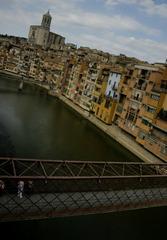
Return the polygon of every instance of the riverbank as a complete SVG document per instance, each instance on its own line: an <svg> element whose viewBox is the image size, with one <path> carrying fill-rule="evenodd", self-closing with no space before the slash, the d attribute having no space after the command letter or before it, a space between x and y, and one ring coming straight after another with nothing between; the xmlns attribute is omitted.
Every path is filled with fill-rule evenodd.
<svg viewBox="0 0 167 240"><path fill-rule="evenodd" d="M49 91L50 88L49 87L47 84L43 84L38 81L31 78L28 78L24 76L24 82L32 85L36 85L43 88L44 89L48 91ZM4 71L6 70L0 70L0 73L6 75L11 76L15 78L15 80L20 81L22 80L22 76L19 75L15 73Z"/></svg>
<svg viewBox="0 0 167 240"><path fill-rule="evenodd" d="M86 119L89 121L104 132L109 136L119 143L143 161L149 163L161 163L162 161L158 158L149 152L133 140L133 138L132 138L122 131L118 126L114 125L107 125L88 112L84 110L80 107L72 102L72 101L61 95L56 94L56 98L57 97L66 104L76 111Z"/></svg>
<svg viewBox="0 0 167 240"><path fill-rule="evenodd" d="M66 104L67 105L72 109L78 113L87 120L91 123L110 137L111 137L116 141L135 155L143 161L145 162L152 163L158 163L162 162L161 160L149 152L137 143L134 140L131 136L124 132L117 126L113 124L114 125L107 125L101 121L91 114L84 110L79 106L74 103L73 102L62 95L53 90L49 91L49 86L41 84L35 80L23 78L25 82L30 84L34 84L47 90L49 95L56 97ZM0 71L1 73L13 76L19 80L21 80L21 77L16 74L12 73L9 73L5 71ZM121 160L124 161L124 159Z"/></svg>

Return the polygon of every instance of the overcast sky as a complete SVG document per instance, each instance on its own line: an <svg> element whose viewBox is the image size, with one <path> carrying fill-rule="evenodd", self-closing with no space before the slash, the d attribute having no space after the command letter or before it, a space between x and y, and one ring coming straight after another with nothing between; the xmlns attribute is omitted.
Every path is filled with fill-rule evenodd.
<svg viewBox="0 0 167 240"><path fill-rule="evenodd" d="M121 53L151 62L165 62L167 55L167 0L0 0L0 33L28 37L29 26L34 24L37 25L41 23L42 14L46 12L49 8L52 16L52 20L51 31L55 32L66 37L66 42L71 42L76 44L79 46L88 46L92 48L97 48L115 54L119 54Z"/></svg>

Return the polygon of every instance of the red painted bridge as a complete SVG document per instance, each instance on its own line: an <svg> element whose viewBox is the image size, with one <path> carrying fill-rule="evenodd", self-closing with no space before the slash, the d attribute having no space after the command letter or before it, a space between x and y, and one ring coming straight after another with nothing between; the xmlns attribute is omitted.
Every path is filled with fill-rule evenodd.
<svg viewBox="0 0 167 240"><path fill-rule="evenodd" d="M167 163L157 164L151 164L139 162L117 162L95 161L59 160L20 159L16 158L0 158L0 184L4 183L4 188L0 187L0 221L10 221L45 218L61 216L67 216L110 212L158 206L167 206ZM24 186L21 199L18 193L18 181L24 182Z"/></svg>

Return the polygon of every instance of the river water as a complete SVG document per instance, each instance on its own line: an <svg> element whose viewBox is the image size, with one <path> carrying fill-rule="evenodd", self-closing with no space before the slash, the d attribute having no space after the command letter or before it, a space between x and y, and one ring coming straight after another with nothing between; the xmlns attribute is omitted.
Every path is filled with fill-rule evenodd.
<svg viewBox="0 0 167 240"><path fill-rule="evenodd" d="M17 90L20 83L13 78L0 74L0 156L7 156L29 158L54 159L69 159L92 160L125 161L139 161L139 159L103 133L86 120L72 110L57 99L47 96L45 92L34 86L26 85L20 94ZM155 234L161 235L165 218L167 212L167 208L154 208L154 209L99 215L68 218L61 218L39 221L35 221L15 223L1 224L0 227L4 226L3 230L10 228L11 232L7 234L14 234L18 237L24 235L24 239L31 239L33 235L38 239L124 239L127 234L128 239L146 239L141 236L155 236Z"/></svg>
<svg viewBox="0 0 167 240"><path fill-rule="evenodd" d="M17 88L18 90L19 83L9 78L1 77L0 84L0 130L1 138L4 137L6 142L6 148L4 145L0 150L0 154L10 155L11 153L17 157L51 159L69 159L92 160L126 161L139 161L139 159L107 136L60 101L52 97L49 97L45 94L40 92L39 88L32 86L24 85L23 93L18 93Z"/></svg>

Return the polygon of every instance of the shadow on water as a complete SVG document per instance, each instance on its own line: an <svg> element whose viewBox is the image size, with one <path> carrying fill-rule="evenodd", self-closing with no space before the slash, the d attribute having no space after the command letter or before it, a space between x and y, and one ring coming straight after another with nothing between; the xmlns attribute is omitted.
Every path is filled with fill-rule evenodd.
<svg viewBox="0 0 167 240"><path fill-rule="evenodd" d="M11 157L15 157L16 155L15 149L10 137L10 136L5 128L5 127L1 122L0 125L0 156L6 157L11 156Z"/></svg>

